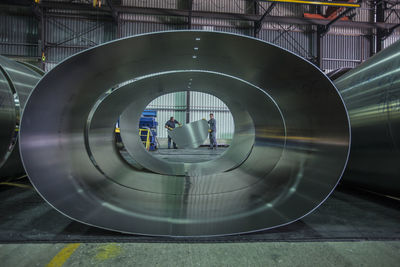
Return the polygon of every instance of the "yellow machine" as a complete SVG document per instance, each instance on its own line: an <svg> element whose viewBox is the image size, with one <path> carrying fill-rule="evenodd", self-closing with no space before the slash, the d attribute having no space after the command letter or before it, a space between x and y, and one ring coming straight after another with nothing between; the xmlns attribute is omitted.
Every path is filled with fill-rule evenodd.
<svg viewBox="0 0 400 267"><path fill-rule="evenodd" d="M143 128L139 129L139 136L140 136L142 141L145 146L146 150L149 150L150 148L150 130L148 129L141 129Z"/></svg>

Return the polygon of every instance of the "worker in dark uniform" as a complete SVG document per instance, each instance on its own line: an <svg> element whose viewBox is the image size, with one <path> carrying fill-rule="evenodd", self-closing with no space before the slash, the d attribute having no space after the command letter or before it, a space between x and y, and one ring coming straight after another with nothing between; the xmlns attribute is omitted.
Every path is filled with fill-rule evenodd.
<svg viewBox="0 0 400 267"><path fill-rule="evenodd" d="M170 117L170 120L167 121L165 125L165 129L166 128L170 131L172 131L175 127L175 126L177 123L180 127L181 125L178 121L173 118L175 117ZM170 149L171 145L171 140L172 140L170 136L168 134L168 149ZM176 149L177 149L176 143L174 141L173 143L173 148Z"/></svg>
<svg viewBox="0 0 400 267"><path fill-rule="evenodd" d="M209 131L210 146L209 149L213 149L213 148L217 149L216 132L216 120L214 118L214 114L212 113L210 113L210 120L208 121L209 127L210 127L208 131Z"/></svg>

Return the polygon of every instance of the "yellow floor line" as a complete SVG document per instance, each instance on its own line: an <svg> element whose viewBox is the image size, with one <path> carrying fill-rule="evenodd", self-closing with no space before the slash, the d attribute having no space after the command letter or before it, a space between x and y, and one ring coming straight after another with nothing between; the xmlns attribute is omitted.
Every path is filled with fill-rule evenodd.
<svg viewBox="0 0 400 267"><path fill-rule="evenodd" d="M9 182L0 182L0 185L17 186L15 187L28 188L32 189L34 188L30 185L17 183Z"/></svg>
<svg viewBox="0 0 400 267"><path fill-rule="evenodd" d="M81 244L82 243L74 243L66 246L55 256L53 258L47 265L46 267L61 267L68 259Z"/></svg>
<svg viewBox="0 0 400 267"><path fill-rule="evenodd" d="M4 181L8 182L12 180L17 180L27 177L27 175L25 174L19 177L11 177L3 178L5 177L0 178L0 180L6 180Z"/></svg>

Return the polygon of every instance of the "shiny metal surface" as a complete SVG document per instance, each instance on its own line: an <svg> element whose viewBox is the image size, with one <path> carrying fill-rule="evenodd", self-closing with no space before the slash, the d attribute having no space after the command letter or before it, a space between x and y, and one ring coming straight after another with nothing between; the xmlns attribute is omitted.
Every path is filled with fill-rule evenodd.
<svg viewBox="0 0 400 267"><path fill-rule="evenodd" d="M216 32L179 31L143 35L123 39L92 48L69 58L47 73L32 93L24 111L20 136L20 147L25 168L36 190L54 207L65 215L90 225L123 232L151 235L180 236L199 236L222 235L256 231L290 223L304 216L320 205L329 195L339 180L347 161L350 139L347 113L340 96L328 78L313 65L293 54L276 46L252 38ZM138 138L138 120L142 111L151 100L166 93L185 90L191 78L191 90L213 94L226 103L233 115L235 126L235 139L253 143L250 150L240 148L241 142L231 146L218 160L233 167L229 169L212 167L213 162L177 165L159 161L144 149ZM118 154L113 139L114 124L121 113L121 136L131 155L146 170L140 170L126 163ZM246 156L240 164L234 164L230 157L237 157L235 150ZM104 93L117 86L116 90Z"/></svg>
<svg viewBox="0 0 400 267"><path fill-rule="evenodd" d="M25 105L28 95L40 78L41 75L29 68L5 57L0 56L0 126L0 178L17 176L25 172L24 171L21 162L17 143L19 123L21 111Z"/></svg>
<svg viewBox="0 0 400 267"><path fill-rule="evenodd" d="M353 138L350 158L344 181L373 191L396 196L400 196L400 83L400 42L397 42L369 59L358 67L350 71L334 81L341 94L349 111Z"/></svg>
<svg viewBox="0 0 400 267"><path fill-rule="evenodd" d="M26 62L22 61L16 61L19 63L29 68L37 73L41 76L43 76L45 73L46 72L36 66Z"/></svg>
<svg viewBox="0 0 400 267"><path fill-rule="evenodd" d="M1 125L0 130L0 169L7 159L15 128L16 120L16 113L13 94L10 85L3 72L0 65L0 121Z"/></svg>
<svg viewBox="0 0 400 267"><path fill-rule="evenodd" d="M207 138L208 134L208 128L209 130L208 124L206 120L200 120L182 125L182 127L178 127L167 133L173 140L177 144L178 148L197 148L204 143Z"/></svg>
<svg viewBox="0 0 400 267"><path fill-rule="evenodd" d="M20 105L20 109L23 109L30 93L42 76L38 73L27 67L18 62L8 59L4 57L0 56L0 65L5 71L9 77L12 83L18 98Z"/></svg>
<svg viewBox="0 0 400 267"><path fill-rule="evenodd" d="M109 114L109 110L117 104L123 107L129 105L120 117L121 135L128 153L143 167L159 174L199 176L204 175L211 175L230 170L243 163L248 157L254 146L255 134L254 122L261 126L269 127L284 135L285 131L283 121L279 109L269 96L253 86L238 79L219 73L191 70L193 71L177 71L155 74L150 78L138 80L130 86L125 86L116 91L105 101L99 106L98 110L104 110ZM234 119L235 133L230 148L217 159L212 161L193 163L171 162L154 157L144 149L138 134L139 117L142 111L151 100L163 94L173 92L178 88L182 88L192 79L192 89L210 94L224 100L231 111ZM270 151L268 164L264 164L263 172L273 168L281 155L283 149L277 149ZM106 114L100 112L92 118L92 123L99 121L103 125L108 122L104 119ZM269 118L257 116L259 108L269 114ZM282 147L284 141L280 140L276 147ZM94 155L97 150L99 145L91 149ZM119 101L114 101L113 97L120 97ZM237 102L238 97L244 101ZM118 112L113 108L116 117ZM134 96L135 102L130 104ZM101 160L99 155L94 157ZM160 85L164 90L159 90ZM104 136L99 140L105 140Z"/></svg>

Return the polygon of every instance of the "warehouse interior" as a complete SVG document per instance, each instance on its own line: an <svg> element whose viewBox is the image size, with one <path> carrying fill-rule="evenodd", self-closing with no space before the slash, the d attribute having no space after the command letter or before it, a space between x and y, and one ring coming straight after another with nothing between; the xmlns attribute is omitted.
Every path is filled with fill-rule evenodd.
<svg viewBox="0 0 400 267"><path fill-rule="evenodd" d="M2 0L0 4L0 252L1 266L155 266L398 266L400 259L400 97L400 1L390 0L220 0Z"/></svg>

